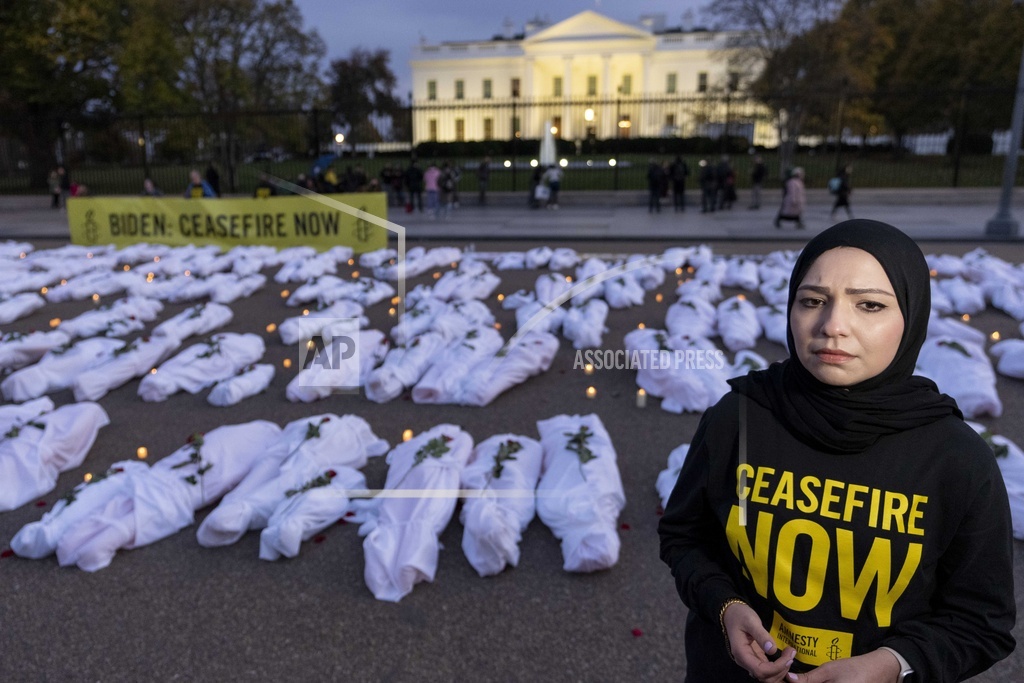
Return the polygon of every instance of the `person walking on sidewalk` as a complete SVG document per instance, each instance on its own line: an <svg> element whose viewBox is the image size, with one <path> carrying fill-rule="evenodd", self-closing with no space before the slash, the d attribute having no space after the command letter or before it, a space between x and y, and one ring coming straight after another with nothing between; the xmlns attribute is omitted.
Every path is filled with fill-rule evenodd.
<svg viewBox="0 0 1024 683"><path fill-rule="evenodd" d="M831 211L830 218L834 220L836 212L840 208L844 208L849 219L853 219L852 209L850 203L850 197L852 190L850 175L852 171L852 166L847 166L840 169L836 177L830 180L830 189L836 197L834 204ZM836 188L833 190L833 183Z"/></svg>
<svg viewBox="0 0 1024 683"><path fill-rule="evenodd" d="M699 163L700 170L699 179L701 190L701 213L715 212L717 200L717 193L718 187L714 167L710 165L706 159L701 159Z"/></svg>
<svg viewBox="0 0 1024 683"><path fill-rule="evenodd" d="M806 228L801 217L806 205L805 187L803 182L804 172L801 167L796 167L791 171L791 176L786 182L781 206L774 222L776 228L781 229L781 221L794 221L798 229Z"/></svg>
<svg viewBox="0 0 1024 683"><path fill-rule="evenodd" d="M542 181L549 189L549 196L547 202L547 208L557 210L559 207L558 201L561 181L563 172L559 166L555 164L550 164L542 177Z"/></svg>
<svg viewBox="0 0 1024 683"><path fill-rule="evenodd" d="M59 209L61 206L61 194L60 177L58 174L56 168L49 173L48 184L51 197L51 209Z"/></svg>
<svg viewBox="0 0 1024 683"><path fill-rule="evenodd" d="M760 208L763 183L767 173L766 167L760 155L755 155L751 173L751 203L748 209L755 210Z"/></svg>

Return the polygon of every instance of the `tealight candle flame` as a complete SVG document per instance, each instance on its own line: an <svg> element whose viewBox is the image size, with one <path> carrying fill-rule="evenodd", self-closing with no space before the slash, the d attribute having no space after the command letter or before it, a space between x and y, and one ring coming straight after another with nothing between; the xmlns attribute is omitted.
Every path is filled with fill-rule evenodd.
<svg viewBox="0 0 1024 683"><path fill-rule="evenodd" d="M499 330L502 328L501 323L499 322L495 322L494 325L494 329Z"/></svg>
<svg viewBox="0 0 1024 683"><path fill-rule="evenodd" d="M435 280L439 279L441 277L441 273L439 272L434 272L432 276Z"/></svg>
<svg viewBox="0 0 1024 683"><path fill-rule="evenodd" d="M288 368L290 368L292 364L291 359L287 358L283 360L283 367Z"/></svg>
<svg viewBox="0 0 1024 683"><path fill-rule="evenodd" d="M661 293L657 293L655 299L657 303L661 303L663 300L663 296Z"/></svg>
<svg viewBox="0 0 1024 683"><path fill-rule="evenodd" d="M679 267L675 270L675 274L680 275L682 275L683 271L683 267Z"/></svg>
<svg viewBox="0 0 1024 683"><path fill-rule="evenodd" d="M596 388L592 386L588 386L585 393L588 399L592 399L596 397L597 392Z"/></svg>
<svg viewBox="0 0 1024 683"><path fill-rule="evenodd" d="M48 288L44 286L44 287L41 288L40 293L44 295L48 292Z"/></svg>
<svg viewBox="0 0 1024 683"><path fill-rule="evenodd" d="M638 329L645 329L645 324L641 322L641 323L638 324Z"/></svg>
<svg viewBox="0 0 1024 683"><path fill-rule="evenodd" d="M401 301L401 297L397 296L396 296L391 299L391 303L394 305L398 305Z"/></svg>
<svg viewBox="0 0 1024 683"><path fill-rule="evenodd" d="M160 261L160 257L159 256L155 256L153 260L157 263Z"/></svg>
<svg viewBox="0 0 1024 683"><path fill-rule="evenodd" d="M281 298L286 298L290 295L290 291L286 289L287 290L282 290L280 294Z"/></svg>
<svg viewBox="0 0 1024 683"><path fill-rule="evenodd" d="M137 457L140 459L146 459L148 456L148 450L145 446L141 446L137 448Z"/></svg>
<svg viewBox="0 0 1024 683"><path fill-rule="evenodd" d="M1001 335L999 331L993 331L990 336L993 341L999 341L1001 337Z"/></svg>
<svg viewBox="0 0 1024 683"><path fill-rule="evenodd" d="M970 315L968 314L963 314L961 317L962 321L965 322L969 322L970 320Z"/></svg>
<svg viewBox="0 0 1024 683"><path fill-rule="evenodd" d="M587 375L592 375L594 371L594 367L593 364L587 363L584 367L584 374Z"/></svg>
<svg viewBox="0 0 1024 683"><path fill-rule="evenodd" d="M94 476L90 473L86 473L84 476L84 481L87 483L91 481L93 477Z"/></svg>
<svg viewBox="0 0 1024 683"><path fill-rule="evenodd" d="M504 294L500 294L500 292L497 296L497 301L502 302L505 298Z"/></svg>
<svg viewBox="0 0 1024 683"><path fill-rule="evenodd" d="M123 267L123 269L126 273L127 272L131 270L131 266L127 264L126 263Z"/></svg>
<svg viewBox="0 0 1024 683"><path fill-rule="evenodd" d="M348 263L349 266L353 266L355 263L354 259L350 258L347 263Z"/></svg>
<svg viewBox="0 0 1024 683"><path fill-rule="evenodd" d="M931 269L929 272L930 276L934 278L935 277L937 277L938 273L939 272L935 269Z"/></svg>
<svg viewBox="0 0 1024 683"><path fill-rule="evenodd" d="M360 275L359 271L353 271L351 275L353 279L358 279Z"/></svg>
<svg viewBox="0 0 1024 683"><path fill-rule="evenodd" d="M412 439L414 434L412 429L405 429L402 434L402 442L406 442Z"/></svg>
<svg viewBox="0 0 1024 683"><path fill-rule="evenodd" d="M94 293L91 298L91 299L95 302L99 301L100 297L97 293Z"/></svg>
<svg viewBox="0 0 1024 683"><path fill-rule="evenodd" d="M394 307L390 307L388 311L389 316L395 316L396 314L396 310Z"/></svg>
<svg viewBox="0 0 1024 683"><path fill-rule="evenodd" d="M276 331L277 327L275 323L271 323L266 326L266 330L268 333L272 333Z"/></svg>
<svg viewBox="0 0 1024 683"><path fill-rule="evenodd" d="M157 372L157 368L151 368L150 373L151 374L156 374Z"/></svg>
<svg viewBox="0 0 1024 683"><path fill-rule="evenodd" d="M739 294L738 296L737 294L737 299L741 301L745 301L746 300L746 296L743 294Z"/></svg>
<svg viewBox="0 0 1024 683"><path fill-rule="evenodd" d="M308 316L309 314L309 310L307 309L303 309L302 314L304 316Z"/></svg>
<svg viewBox="0 0 1024 683"><path fill-rule="evenodd" d="M642 388L639 388L637 392L636 397L636 405L638 408L642 408L646 407L647 395L646 391Z"/></svg>
<svg viewBox="0 0 1024 683"><path fill-rule="evenodd" d="M566 282L569 283L573 282L573 280L572 276L566 276L565 279Z"/></svg>
<svg viewBox="0 0 1024 683"><path fill-rule="evenodd" d="M189 277L191 274L190 270L186 269L184 272L184 276Z"/></svg>
<svg viewBox="0 0 1024 683"><path fill-rule="evenodd" d="M58 327L61 323L61 319L59 318L54 318L49 321L50 328L54 328Z"/></svg>

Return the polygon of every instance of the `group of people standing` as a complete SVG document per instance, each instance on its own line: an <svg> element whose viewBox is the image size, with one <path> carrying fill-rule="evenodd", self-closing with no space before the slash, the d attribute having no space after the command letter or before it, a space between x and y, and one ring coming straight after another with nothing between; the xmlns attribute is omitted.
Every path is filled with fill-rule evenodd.
<svg viewBox="0 0 1024 683"><path fill-rule="evenodd" d="M74 196L73 189L70 177L65 167L61 165L52 170L49 175L48 182L49 191L51 196L51 209L59 209L66 204L67 197Z"/></svg>

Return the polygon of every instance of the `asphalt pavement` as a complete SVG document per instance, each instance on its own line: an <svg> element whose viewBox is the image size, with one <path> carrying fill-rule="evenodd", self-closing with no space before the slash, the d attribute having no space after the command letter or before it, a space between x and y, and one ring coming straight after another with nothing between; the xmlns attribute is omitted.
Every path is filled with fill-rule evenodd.
<svg viewBox="0 0 1024 683"><path fill-rule="evenodd" d="M267 392L230 408L214 408L200 395L178 394L160 405L141 402L135 379L100 400L111 418L83 465L61 475L54 492L0 517L0 551L23 525L40 517L66 489L146 445L152 462L174 451L191 433L260 418L283 423L321 412L362 415L378 435L395 445L406 428L419 432L446 421L460 425L478 441L503 431L536 436L536 421L560 414L598 413L613 439L627 499L620 521L621 555L615 568L583 576L563 571L560 544L538 519L524 533L520 565L492 578L479 578L463 556L457 514L441 537L443 547L435 582L420 584L397 605L376 601L364 584L362 543L353 525L334 526L306 544L296 559L268 562L258 559L259 534L250 533L234 546L210 550L197 545L194 526L148 547L118 553L111 566L93 575L46 560L0 557L0 681L289 681L328 680L391 681L681 681L684 672L683 627L686 613L667 568L658 560L659 501L653 485L671 450L691 438L700 416L665 413L654 398L642 409L635 404L635 372L608 370L588 376L574 366L574 351L565 340L550 370L501 396L487 408L417 405L403 397L381 406L356 395L338 395L310 405L287 402L284 388L295 372L282 366L297 353L265 328L294 314L270 278L266 289L231 305L236 316L224 331L261 333L278 374ZM529 210L515 197L492 196L490 207L476 207L471 196L446 220L396 213L390 218L408 227L409 246L450 244L479 251L523 250L541 244L573 247L586 254L659 253L665 248L703 242L720 254L753 254L794 247L828 225L828 196L812 194L805 231L772 227L773 209L724 211L647 214L645 198L565 196L558 210ZM965 253L980 246L1014 263L1024 262L1022 242L986 239L984 225L996 209L995 191L863 192L852 197L857 216L887 220L917 237L926 253ZM47 197L0 198L0 239L29 239L42 249L68 240L61 212L46 208ZM610 312L603 348L623 349L623 335L640 323L660 326L677 282L671 277L639 307ZM1024 446L1024 382L1000 377L997 387L1004 406L1003 416L980 421ZM51 304L3 330L45 329L52 317L66 319L95 306L89 301ZM1024 680L1024 649L972 681L991 683ZM1019 339L1018 323L991 309L971 319L977 328ZM502 271L501 293L532 288L539 271ZM1014 543L1017 608L1024 613L1024 543ZM388 330L394 322L383 303L366 309L373 328ZM370 488L382 486L387 465L377 457L364 470ZM514 314L488 301L507 338L514 329ZM762 339L755 350L771 360L783 357L784 349ZM187 306L168 305L159 318L163 321ZM69 391L52 396L58 405L74 400ZM408 284L433 282L429 273ZM596 398L585 397L588 385L596 388Z"/></svg>

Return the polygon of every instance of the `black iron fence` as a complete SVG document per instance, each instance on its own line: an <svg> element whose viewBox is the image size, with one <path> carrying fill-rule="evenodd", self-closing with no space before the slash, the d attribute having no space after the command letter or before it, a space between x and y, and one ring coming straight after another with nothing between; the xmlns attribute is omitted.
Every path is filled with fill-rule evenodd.
<svg viewBox="0 0 1024 683"><path fill-rule="evenodd" d="M868 97L839 92L817 94L784 113L740 94L730 93L574 98L432 101L410 103L398 116L377 124L375 139L338 129L329 110L79 117L74 121L45 121L42 125L53 141L52 158L68 167L72 180L95 194L138 194L147 176L170 195L183 190L190 169L215 166L225 194L251 194L262 172L291 180L332 163L339 174L352 167L373 180L390 167L404 169L414 157L423 165L447 160L463 169L461 190L476 190L476 166L489 156L491 191L525 191L537 165L552 160L541 157L541 141L551 131L555 161L565 168L563 187L570 190L645 190L648 166L681 157L689 164L692 184L697 182L701 159L713 164L728 154L739 188L749 184L753 155L761 155L769 170L767 183L778 182L785 166L803 166L810 186L823 186L841 164L854 166L854 184L863 187L999 186L1008 136L973 124L971 111L1007 109L1007 125L1012 92L988 91L961 97L962 109L935 118L951 121L897 131L887 129L878 117L864 116L857 102ZM0 193L41 192L39 168L32 168L27 147L18 138L0 137ZM792 140L792 154L780 155L786 117L801 116L801 137ZM1 119L0 130L17 129Z"/></svg>

